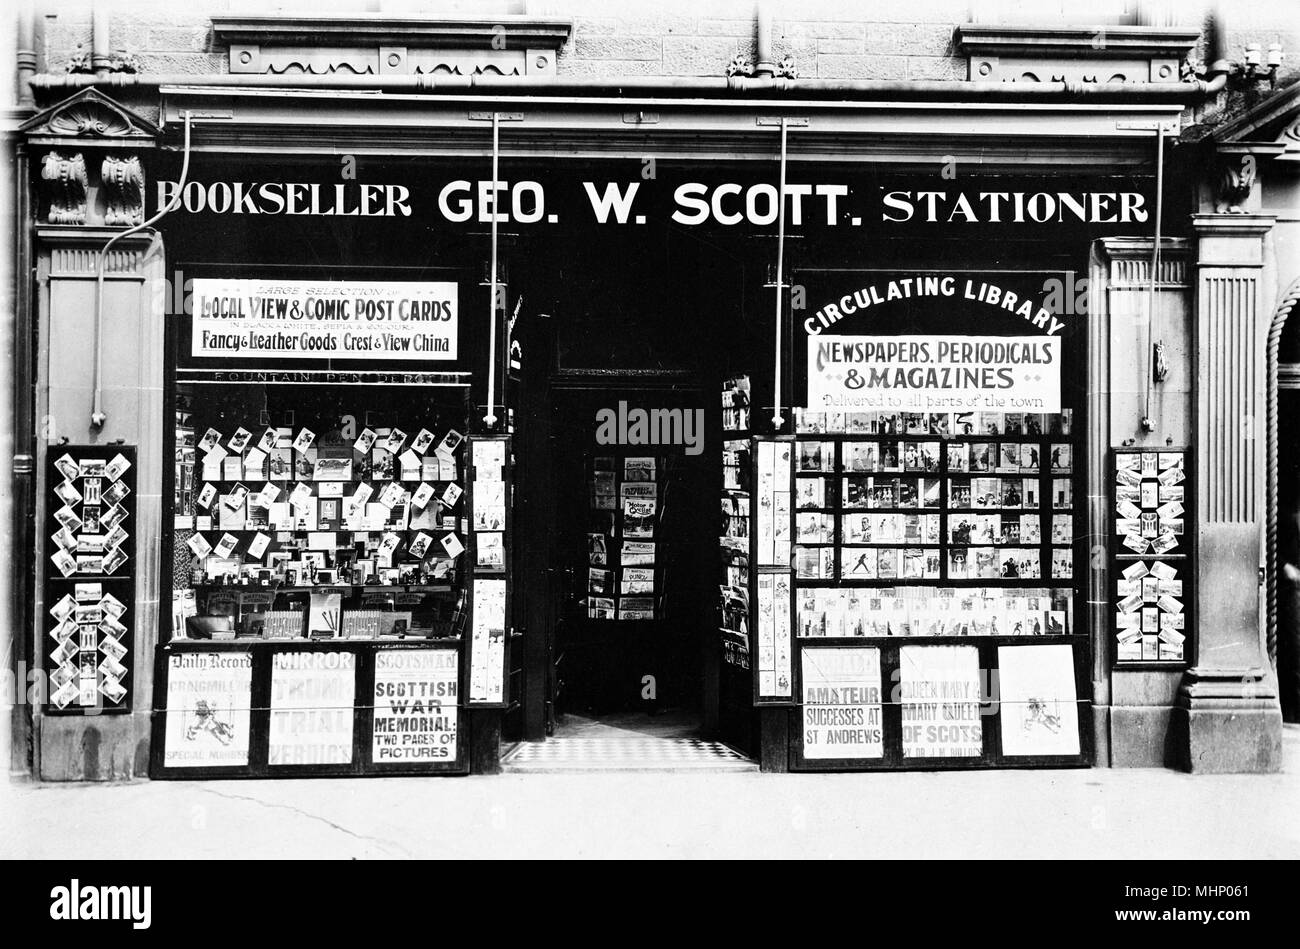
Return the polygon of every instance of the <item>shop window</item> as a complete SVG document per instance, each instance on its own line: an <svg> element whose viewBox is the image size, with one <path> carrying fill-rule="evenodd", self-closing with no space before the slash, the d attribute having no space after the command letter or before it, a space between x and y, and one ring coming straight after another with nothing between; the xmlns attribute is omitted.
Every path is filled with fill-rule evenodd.
<svg viewBox="0 0 1300 949"><path fill-rule="evenodd" d="M176 570L171 633L181 639L325 639L446 638L459 632L463 594L457 521L463 482L458 450L466 414L461 389L432 386L254 385L238 382L180 382L175 387L176 464L174 497Z"/></svg>

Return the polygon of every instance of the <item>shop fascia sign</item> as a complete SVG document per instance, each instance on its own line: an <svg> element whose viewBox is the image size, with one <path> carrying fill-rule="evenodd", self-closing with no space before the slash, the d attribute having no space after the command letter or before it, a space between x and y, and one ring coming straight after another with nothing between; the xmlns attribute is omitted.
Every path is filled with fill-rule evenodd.
<svg viewBox="0 0 1300 949"><path fill-rule="evenodd" d="M417 190L394 183L254 181L188 181L180 190L179 210L196 215L433 218L449 223L491 223L494 213L498 223L546 226L567 223L635 226L666 217L678 226L775 226L781 205L776 184L750 181L585 180L579 176L549 186L537 180L503 181L459 179ZM865 227L886 229L908 225L964 226L1141 225L1150 220L1149 197L1140 191L1118 189L1018 190L997 179L971 179L971 183L942 182L940 186L914 187L872 183L857 188L842 182L791 182L785 186L786 224L791 227ZM157 207L164 207L177 196L178 182L164 180L157 182ZM557 214L556 207L577 208L577 220Z"/></svg>

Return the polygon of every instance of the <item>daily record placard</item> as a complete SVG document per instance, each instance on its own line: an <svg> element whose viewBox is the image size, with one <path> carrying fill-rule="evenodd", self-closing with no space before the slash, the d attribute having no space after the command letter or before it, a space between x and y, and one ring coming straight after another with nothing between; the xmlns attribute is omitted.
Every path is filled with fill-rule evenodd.
<svg viewBox="0 0 1300 949"><path fill-rule="evenodd" d="M201 278L193 280L191 356L204 358L370 360L453 360L457 358L458 318L458 288L455 282L333 282L323 281Z"/></svg>

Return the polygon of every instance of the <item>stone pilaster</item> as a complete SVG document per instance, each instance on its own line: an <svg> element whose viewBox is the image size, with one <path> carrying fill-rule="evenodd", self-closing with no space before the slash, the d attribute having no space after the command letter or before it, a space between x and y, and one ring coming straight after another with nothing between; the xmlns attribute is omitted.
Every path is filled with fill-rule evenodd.
<svg viewBox="0 0 1300 949"><path fill-rule="evenodd" d="M1264 239L1274 222L1273 216L1242 213L1197 214L1193 220L1198 240L1195 381L1197 479L1195 483L1196 625L1195 661L1180 685L1172 725L1175 759L1182 768L1198 772L1276 771L1281 767L1281 715L1265 649L1262 616L1262 583L1265 481L1265 346L1269 318L1261 301Z"/></svg>

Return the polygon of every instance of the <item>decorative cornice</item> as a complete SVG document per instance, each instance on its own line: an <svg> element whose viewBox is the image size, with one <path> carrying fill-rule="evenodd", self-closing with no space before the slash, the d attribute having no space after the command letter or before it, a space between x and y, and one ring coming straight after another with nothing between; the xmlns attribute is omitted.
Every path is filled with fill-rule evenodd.
<svg viewBox="0 0 1300 949"><path fill-rule="evenodd" d="M218 16L212 18L213 31L218 42L229 44L336 46L360 45L484 49L527 47L557 50L567 42L573 25L568 19L505 15L494 18L466 18L444 19L340 16Z"/></svg>
<svg viewBox="0 0 1300 949"><path fill-rule="evenodd" d="M160 131L156 125L93 88L88 88L34 115L19 127L31 144L57 145L88 144L103 147L128 147L134 149L152 147Z"/></svg>
<svg viewBox="0 0 1300 949"><path fill-rule="evenodd" d="M570 21L513 15L490 19L448 19L254 16L213 18L213 30L219 42L227 43L230 72L238 74L466 75L554 75L557 52L567 41L571 31Z"/></svg>
<svg viewBox="0 0 1300 949"><path fill-rule="evenodd" d="M968 57L968 80L977 81L1116 83L1175 83L1180 81L1180 64L1199 37L1198 30L1141 26L1101 26L1086 28L1027 27L969 24L957 27L956 39Z"/></svg>
<svg viewBox="0 0 1300 949"><path fill-rule="evenodd" d="M957 27L956 38L965 52L977 55L1059 55L1101 57L1171 57L1181 60L1196 43L1201 33L1197 29L1162 27L1103 25L1090 28L1071 28L967 24Z"/></svg>

